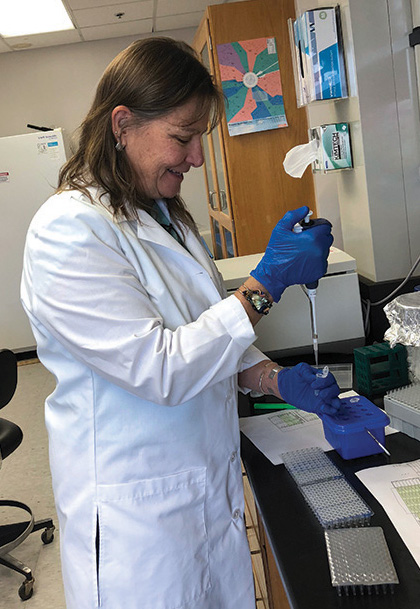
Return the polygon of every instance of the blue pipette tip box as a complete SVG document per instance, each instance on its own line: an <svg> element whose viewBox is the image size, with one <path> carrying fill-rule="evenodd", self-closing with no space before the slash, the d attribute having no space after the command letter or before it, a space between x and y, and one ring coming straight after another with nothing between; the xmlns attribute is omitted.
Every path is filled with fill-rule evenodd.
<svg viewBox="0 0 420 609"><path fill-rule="evenodd" d="M391 422L386 413L363 396L353 396L341 399L342 407L336 415L323 415L322 419L325 438L344 460L352 459L382 453L382 449L369 434L367 430L384 446L385 440L385 427Z"/></svg>

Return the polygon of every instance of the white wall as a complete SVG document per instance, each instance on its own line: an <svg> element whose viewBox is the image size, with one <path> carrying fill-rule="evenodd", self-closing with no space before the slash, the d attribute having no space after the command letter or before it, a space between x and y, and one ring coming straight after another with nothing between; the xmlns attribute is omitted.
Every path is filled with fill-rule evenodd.
<svg viewBox="0 0 420 609"><path fill-rule="evenodd" d="M0 53L0 137L27 133L32 131L26 127L27 123L51 127L62 127L70 139L88 111L99 79L108 63L137 37L126 37L6 53ZM205 229L209 227L203 169L192 169L185 177L182 194L199 227ZM195 28L170 31L166 35L191 43L195 32Z"/></svg>
<svg viewBox="0 0 420 609"><path fill-rule="evenodd" d="M343 249L356 258L358 273L373 281L395 280L405 277L420 252L420 208L418 201L420 182L420 129L418 96L413 51L408 45L408 35L412 28L410 0L336 0L341 9L344 45L350 86L348 99L310 105L307 109L310 127L324 123L349 122L352 140L354 169L316 177L315 181L319 214L341 222ZM299 12L326 4L321 0L296 0Z"/></svg>

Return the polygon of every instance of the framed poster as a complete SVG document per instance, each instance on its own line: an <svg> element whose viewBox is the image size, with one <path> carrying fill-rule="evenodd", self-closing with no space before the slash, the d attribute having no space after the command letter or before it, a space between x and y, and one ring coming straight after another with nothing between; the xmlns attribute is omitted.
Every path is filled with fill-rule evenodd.
<svg viewBox="0 0 420 609"><path fill-rule="evenodd" d="M281 81L275 38L259 38L255 39L217 45L217 52L223 91L225 98L225 103L228 131L231 136L268 130L288 126L285 114Z"/></svg>

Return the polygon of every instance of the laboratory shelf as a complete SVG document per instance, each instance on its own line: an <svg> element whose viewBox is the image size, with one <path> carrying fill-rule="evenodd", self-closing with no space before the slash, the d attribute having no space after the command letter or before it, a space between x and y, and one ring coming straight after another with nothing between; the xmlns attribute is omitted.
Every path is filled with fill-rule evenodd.
<svg viewBox="0 0 420 609"><path fill-rule="evenodd" d="M312 609L317 606L326 609L335 609L342 606L360 609L418 609L420 594L420 570L401 538L381 506L354 473L366 468L389 464L406 462L420 458L420 442L401 433L386 436L385 444L392 457L383 454L348 460L342 459L336 451L328 451L328 455L355 490L363 498L373 511L370 526L382 527L400 583L394 593L340 598L332 586L323 529L313 514L294 481L283 464L275 466L242 434L241 439L242 460L252 489L259 512L291 609ZM240 405L240 416L254 416L252 407L244 401Z"/></svg>

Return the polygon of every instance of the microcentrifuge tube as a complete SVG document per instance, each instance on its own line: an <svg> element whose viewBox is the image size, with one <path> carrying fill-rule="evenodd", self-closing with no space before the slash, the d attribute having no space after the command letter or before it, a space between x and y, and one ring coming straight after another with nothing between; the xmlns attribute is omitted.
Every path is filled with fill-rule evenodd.
<svg viewBox="0 0 420 609"><path fill-rule="evenodd" d="M328 366L324 366L323 370L316 373L316 377L319 378L326 378L329 372L329 370ZM315 396L318 396L319 394L319 390L314 390Z"/></svg>

